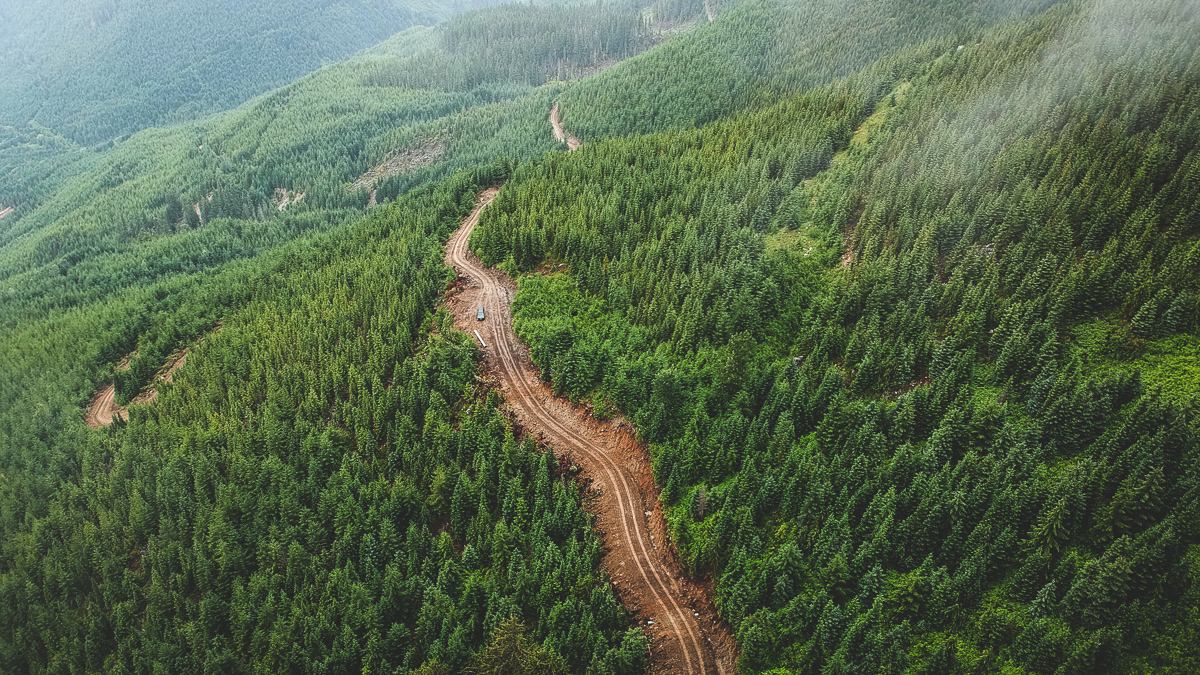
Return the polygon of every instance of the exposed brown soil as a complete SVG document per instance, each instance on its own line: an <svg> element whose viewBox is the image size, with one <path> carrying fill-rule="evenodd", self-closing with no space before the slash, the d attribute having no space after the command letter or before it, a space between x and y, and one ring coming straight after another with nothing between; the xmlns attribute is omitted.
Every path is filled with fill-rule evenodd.
<svg viewBox="0 0 1200 675"><path fill-rule="evenodd" d="M456 270L460 278L445 301L457 328L471 335L477 330L486 343L484 367L495 376L524 433L553 446L560 456L581 467L580 478L589 488L589 508L596 517L596 528L604 546L603 566L623 604L635 614L651 639L650 653L653 673L725 674L736 672L736 646L729 626L719 619L712 602L711 586L689 579L674 557L652 475L648 451L625 419L597 420L585 408L553 395L548 385L541 382L525 348L513 332L510 306L517 284L501 271L486 268L469 250L467 241L482 211L499 191L494 187L479 194L476 208L446 246L446 259ZM476 308L485 307L487 320L476 321Z"/></svg>
<svg viewBox="0 0 1200 675"><path fill-rule="evenodd" d="M445 152L445 142L440 139L432 139L421 144L398 152L387 158L384 163L369 170L353 182L350 189L354 190L371 188L376 182L382 179L429 165Z"/></svg>
<svg viewBox="0 0 1200 675"><path fill-rule="evenodd" d="M552 132L555 139L559 142L565 142L565 134L559 118L559 104L556 102L552 108L549 116L549 120L552 126Z"/></svg>
<svg viewBox="0 0 1200 675"><path fill-rule="evenodd" d="M276 206L279 211L283 211L289 206L297 204L305 198L306 192L297 192L288 190L284 188L275 188L274 192L275 196L272 201Z"/></svg>
<svg viewBox="0 0 1200 675"><path fill-rule="evenodd" d="M92 403L85 412L85 423L95 429L111 425L115 416L128 420L128 409L115 404L115 386L110 383L94 394ZM185 364L187 353L187 348L170 356L148 386L129 402L129 406L152 403L158 397L157 383L161 381L171 382L175 371ZM127 370L134 355L130 354L118 364L117 370Z"/></svg>
<svg viewBox="0 0 1200 675"><path fill-rule="evenodd" d="M148 386L142 390L137 397L130 401L130 405L134 405L153 402L157 397L158 391L155 385L161 381L169 383L173 381L173 376L176 370L183 366L186 361L188 351L186 348L168 357L163 367Z"/></svg>
<svg viewBox="0 0 1200 675"><path fill-rule="evenodd" d="M7 207L0 210L0 219L2 219L9 215L14 211L14 207Z"/></svg>
<svg viewBox="0 0 1200 675"><path fill-rule="evenodd" d="M202 213L199 200L193 207L194 211L199 220L199 225L202 229L205 225L204 217ZM211 202L214 194L213 192L209 192L206 197L206 201Z"/></svg>
<svg viewBox="0 0 1200 675"><path fill-rule="evenodd" d="M127 420L127 411L115 404L115 393L114 386L110 383L95 394L92 403L85 413L85 423L95 429L111 425L115 415Z"/></svg>
<svg viewBox="0 0 1200 675"><path fill-rule="evenodd" d="M564 129L559 117L559 104L556 102L550 113L549 120L552 126L552 131L556 141L568 143L568 151L573 151L582 145L582 141L573 135L568 134Z"/></svg>

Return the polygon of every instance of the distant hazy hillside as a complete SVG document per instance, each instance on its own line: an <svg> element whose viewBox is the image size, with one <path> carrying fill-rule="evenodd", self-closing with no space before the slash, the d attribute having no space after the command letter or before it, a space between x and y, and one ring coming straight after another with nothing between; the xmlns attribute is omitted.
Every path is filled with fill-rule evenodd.
<svg viewBox="0 0 1200 675"><path fill-rule="evenodd" d="M413 27L347 61L323 69L235 109L171 128L149 129L100 148L75 149L44 160L31 160L5 173L1 164L26 149L19 145L0 146L0 205L17 209L0 223L0 280L25 271L55 276L86 258L91 262L140 242L209 225L209 235L222 217L260 221L281 217L276 188L304 194L302 206L286 210L363 208L373 191L380 202L455 169L492 161L495 157L532 158L556 147L546 118L561 84L534 86L587 73L638 52L653 43L634 5L551 7L516 4L467 12L436 28ZM60 280L12 279L12 283L46 302L48 297L32 288ZM0 314L7 314L23 303L10 296ZM71 261L52 271L44 265L58 259ZM287 228L270 227L271 237L282 236Z"/></svg>
<svg viewBox="0 0 1200 675"><path fill-rule="evenodd" d="M153 125L178 121L216 110L225 109L383 39L414 24L433 24L463 9L490 4L490 0L451 0L443 3L424 0L196 0L70 0L12 0L0 9L0 123L23 129L30 118L77 143L91 144Z"/></svg>

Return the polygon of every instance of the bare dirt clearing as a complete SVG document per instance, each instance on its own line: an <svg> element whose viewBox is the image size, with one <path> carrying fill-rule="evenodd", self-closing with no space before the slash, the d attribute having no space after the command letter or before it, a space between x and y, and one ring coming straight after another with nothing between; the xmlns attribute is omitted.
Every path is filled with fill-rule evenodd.
<svg viewBox="0 0 1200 675"><path fill-rule="evenodd" d="M548 385L541 382L525 348L513 333L510 306L517 284L503 272L487 268L468 248L469 238L483 208L492 201L499 189L493 187L477 196L476 208L446 246L446 260L459 272L459 291L447 297L446 306L453 314L456 328L469 334L478 330L484 343L485 368L495 375L524 432L553 446L558 453L581 467L581 479L589 485L591 509L596 517L596 527L604 545L603 567L611 578L619 598L638 618L651 638L652 669L656 673L695 673L718 675L735 672L736 647L729 627L717 618L710 589L687 578L674 558L651 472L648 449L638 441L629 423L621 419L598 421L584 408L552 395ZM487 321L476 321L476 308L485 306Z"/></svg>
<svg viewBox="0 0 1200 675"><path fill-rule="evenodd" d="M0 219L2 219L14 212L14 207L7 207L0 210Z"/></svg>
<svg viewBox="0 0 1200 675"><path fill-rule="evenodd" d="M433 139L413 147L402 150L389 157L380 165L369 170L353 182L351 186L352 190L371 188L377 181L431 164L445 152L445 142L440 139Z"/></svg>

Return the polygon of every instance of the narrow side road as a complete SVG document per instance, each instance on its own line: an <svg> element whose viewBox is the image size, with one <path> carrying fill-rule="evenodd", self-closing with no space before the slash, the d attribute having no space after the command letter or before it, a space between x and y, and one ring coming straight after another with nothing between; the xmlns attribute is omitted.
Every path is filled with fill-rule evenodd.
<svg viewBox="0 0 1200 675"><path fill-rule="evenodd" d="M85 412L85 423L95 429L111 425L116 417L128 420L128 410L115 404L115 386L110 383L94 394L92 403ZM156 375L148 389L142 391L128 403L129 406L152 403L156 400L158 393L156 385L159 381L172 382L174 373L186 362L188 349L186 348L168 358L164 368ZM126 363L117 369L125 371L130 366Z"/></svg>
<svg viewBox="0 0 1200 675"><path fill-rule="evenodd" d="M552 108L549 118L552 128L552 132L556 141L568 143L568 151L573 151L582 145L582 141L574 135L566 133L559 117L559 104L556 102Z"/></svg>
<svg viewBox="0 0 1200 675"><path fill-rule="evenodd" d="M128 412L115 404L115 392L114 385L109 384L94 395L92 404L85 413L85 423L95 429L111 425L115 415L127 420Z"/></svg>
<svg viewBox="0 0 1200 675"><path fill-rule="evenodd" d="M493 188L479 194L475 209L446 245L446 259L467 282L466 289L446 302L454 315L456 328L470 334L477 329L487 345L483 350L488 368L498 376L507 401L513 406L526 432L549 442L559 453L573 458L598 493L593 505L605 551L603 563L623 603L634 611L651 636L652 671L656 673L698 673L702 675L722 675L735 673L736 647L728 627L718 619L710 593L689 581L673 558L645 447L637 441L627 422L598 422L580 407L552 395L547 385L541 382L527 352L513 331L510 306L517 284L501 271L486 268L467 246L482 209L493 200L499 189ZM476 321L477 307L485 307L486 321Z"/></svg>

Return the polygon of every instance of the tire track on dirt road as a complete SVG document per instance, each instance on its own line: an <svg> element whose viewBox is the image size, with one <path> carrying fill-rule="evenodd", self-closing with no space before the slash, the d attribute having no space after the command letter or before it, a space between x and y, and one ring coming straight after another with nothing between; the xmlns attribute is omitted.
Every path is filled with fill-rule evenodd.
<svg viewBox="0 0 1200 675"><path fill-rule="evenodd" d="M94 395L93 402L85 414L85 423L95 429L112 424L114 416L119 416L123 419L127 419L128 413L122 408L115 405L115 385L109 384Z"/></svg>
<svg viewBox="0 0 1200 675"><path fill-rule="evenodd" d="M619 591L635 597L646 618L655 621L653 632L661 639L657 653L651 653L655 673L693 673L723 675L732 657L717 658L716 651L732 652L732 641L710 608L712 603L701 603L705 616L677 598L682 587L682 573L665 558L669 544L657 549L651 540L651 522L641 519L657 506L656 495L642 493L628 467L620 465L613 442L619 434L599 435L610 429L583 429L567 404L556 397L546 395L513 330L510 307L513 296L513 281L501 272L489 270L469 251L468 240L481 212L498 193L497 187L480 193L475 209L447 244L446 259L460 272L478 284L478 290L467 292L473 302L454 311L461 331L479 329L488 345L483 353L500 375L510 403L521 413L528 431L541 431L557 448L575 451L590 461L595 477L600 479L598 522L606 548L606 563ZM484 305L488 320L473 327L476 306ZM637 569L629 577L618 571L627 562ZM705 633L704 625L710 625L718 640Z"/></svg>

